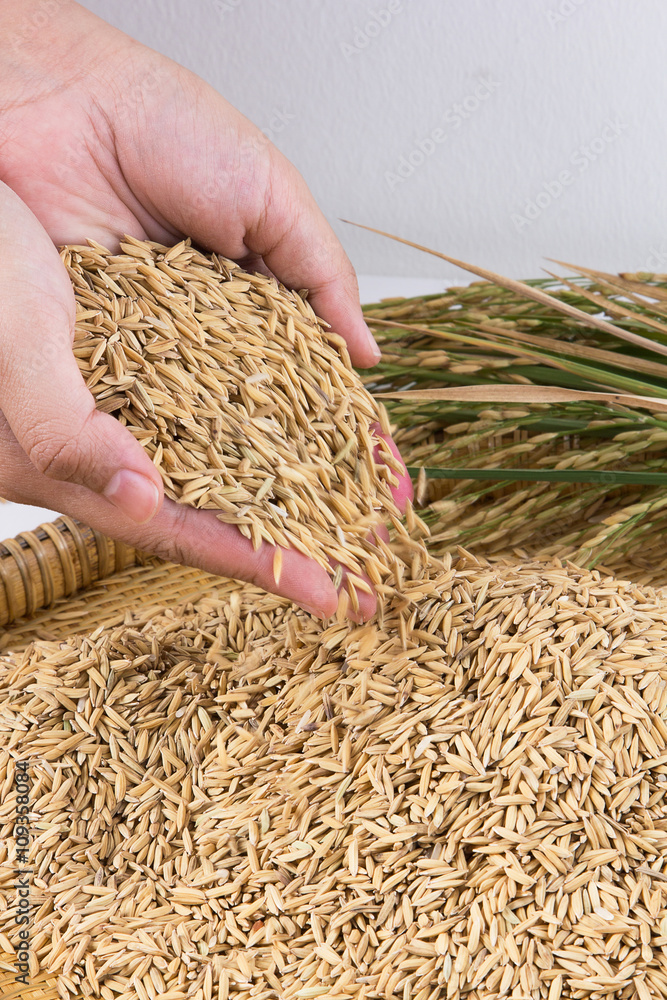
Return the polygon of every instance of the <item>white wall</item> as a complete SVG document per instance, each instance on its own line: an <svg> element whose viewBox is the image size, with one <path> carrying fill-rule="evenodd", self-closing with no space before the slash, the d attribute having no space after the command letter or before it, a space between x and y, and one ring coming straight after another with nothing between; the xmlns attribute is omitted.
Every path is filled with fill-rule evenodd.
<svg viewBox="0 0 667 1000"><path fill-rule="evenodd" d="M398 0L84 0L89 9L202 75L261 128L271 129L274 141L302 172L361 273L446 277L454 272L445 264L335 221L342 216L384 229L514 276L538 275L548 256L609 269L667 269L667 84L667 4L660 0Z"/></svg>

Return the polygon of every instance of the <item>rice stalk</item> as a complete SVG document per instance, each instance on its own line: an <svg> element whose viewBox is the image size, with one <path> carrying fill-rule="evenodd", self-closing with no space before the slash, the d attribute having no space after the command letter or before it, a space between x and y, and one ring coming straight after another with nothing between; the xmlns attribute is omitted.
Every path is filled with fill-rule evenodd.
<svg viewBox="0 0 667 1000"><path fill-rule="evenodd" d="M641 574L655 556L655 487L662 484L667 423L661 404L667 393L667 366L662 361L667 290L666 275L609 275L581 267L573 279L551 276L520 283L497 276L430 296L389 300L365 307L366 318L381 345L383 356L379 368L364 376L365 384L386 402L398 444L411 471L433 470L421 492L424 519L432 527L434 545L465 544L496 553L518 545L527 551L573 552L589 566L602 558L627 567L631 559ZM618 517L612 533L600 535L598 517ZM650 556L642 552L643 536L651 540Z"/></svg>

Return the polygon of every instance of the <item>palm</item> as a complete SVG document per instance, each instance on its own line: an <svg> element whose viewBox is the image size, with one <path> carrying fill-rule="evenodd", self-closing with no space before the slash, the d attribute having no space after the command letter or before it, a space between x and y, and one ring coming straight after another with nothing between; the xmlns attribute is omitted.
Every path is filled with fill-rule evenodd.
<svg viewBox="0 0 667 1000"><path fill-rule="evenodd" d="M57 88L11 113L3 124L2 178L30 208L56 244L77 243L92 239L111 246L125 233L168 242L178 231L159 222L128 184L116 153L116 141L112 126L114 113L120 110L119 119L130 118L131 109L125 102L119 110L113 93L107 95L106 107L100 105L94 94L81 93L75 82L63 89Z"/></svg>

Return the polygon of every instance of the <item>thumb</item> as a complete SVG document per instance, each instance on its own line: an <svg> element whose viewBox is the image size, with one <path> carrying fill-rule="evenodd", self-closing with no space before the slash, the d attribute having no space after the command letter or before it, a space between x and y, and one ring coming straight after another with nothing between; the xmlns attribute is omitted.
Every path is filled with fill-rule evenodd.
<svg viewBox="0 0 667 1000"><path fill-rule="evenodd" d="M0 303L0 407L19 443L34 466L49 478L76 483L102 495L133 520L144 524L159 510L163 492L160 475L139 443L113 416L98 411L79 371L72 349L75 314L74 294L67 274L52 241L33 214L10 189L0 182Z"/></svg>

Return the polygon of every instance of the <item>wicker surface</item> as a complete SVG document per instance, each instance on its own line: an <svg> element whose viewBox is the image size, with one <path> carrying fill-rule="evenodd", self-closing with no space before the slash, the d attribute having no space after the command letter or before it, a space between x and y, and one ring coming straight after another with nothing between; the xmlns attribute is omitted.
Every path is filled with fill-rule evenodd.
<svg viewBox="0 0 667 1000"><path fill-rule="evenodd" d="M62 516L54 522L44 524L34 531L24 532L0 545L0 626L4 626L20 618L33 616L38 610L49 607L58 599L70 597L80 591L136 562L137 554L135 550L112 540L66 516Z"/></svg>
<svg viewBox="0 0 667 1000"><path fill-rule="evenodd" d="M129 567L69 599L62 598L50 608L43 610L30 619L22 619L3 631L0 637L0 650L21 650L34 638L58 639L77 633L91 630L102 624L109 624L121 620L127 609L136 609L139 604L146 609L146 617L150 617L152 609L157 605L175 605L187 600L193 600L214 588L231 585L222 578L186 567L156 561Z"/></svg>

